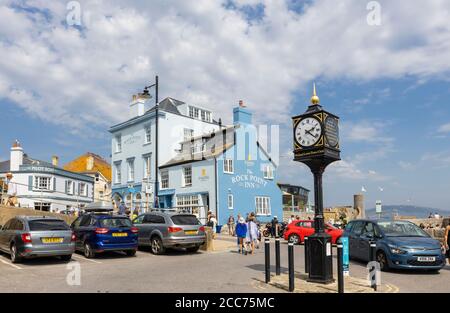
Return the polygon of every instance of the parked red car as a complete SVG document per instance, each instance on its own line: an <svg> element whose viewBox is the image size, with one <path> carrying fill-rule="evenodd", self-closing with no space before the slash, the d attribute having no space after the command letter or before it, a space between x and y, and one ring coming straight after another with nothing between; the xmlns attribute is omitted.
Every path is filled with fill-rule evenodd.
<svg viewBox="0 0 450 313"><path fill-rule="evenodd" d="M297 244L304 242L304 238L309 236L315 233L314 225L314 221L310 220L301 220L299 221L295 221L288 225L286 230L284 234L284 238L290 242ZM332 239L332 244L335 244L342 235L343 234L343 230L337 228L329 224L325 224L325 230L327 234L331 235Z"/></svg>

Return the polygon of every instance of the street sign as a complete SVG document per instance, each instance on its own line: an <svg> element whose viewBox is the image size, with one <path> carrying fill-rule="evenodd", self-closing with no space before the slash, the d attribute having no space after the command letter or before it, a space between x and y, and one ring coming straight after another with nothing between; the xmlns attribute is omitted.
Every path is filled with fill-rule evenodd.
<svg viewBox="0 0 450 313"><path fill-rule="evenodd" d="M145 190L146 194L152 194L153 192L153 185L147 185Z"/></svg>
<svg viewBox="0 0 450 313"><path fill-rule="evenodd" d="M382 205L381 200L377 200L376 203L376 212L377 214L381 214L382 212Z"/></svg>
<svg viewBox="0 0 450 313"><path fill-rule="evenodd" d="M344 276L349 276L349 238L347 237L341 237L341 241L343 246L343 268Z"/></svg>

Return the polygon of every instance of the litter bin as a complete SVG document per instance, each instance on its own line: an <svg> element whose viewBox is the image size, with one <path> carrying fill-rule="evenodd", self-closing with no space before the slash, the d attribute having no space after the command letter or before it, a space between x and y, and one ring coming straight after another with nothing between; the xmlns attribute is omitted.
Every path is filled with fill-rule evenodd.
<svg viewBox="0 0 450 313"><path fill-rule="evenodd" d="M216 225L216 233L219 233L217 234L221 233L221 230L223 225Z"/></svg>

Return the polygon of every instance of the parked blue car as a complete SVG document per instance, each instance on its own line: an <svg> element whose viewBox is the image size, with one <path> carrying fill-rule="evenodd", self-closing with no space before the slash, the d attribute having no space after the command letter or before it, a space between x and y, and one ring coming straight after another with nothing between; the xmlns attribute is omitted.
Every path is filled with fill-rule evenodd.
<svg viewBox="0 0 450 313"><path fill-rule="evenodd" d="M369 262L370 258L370 242L376 241L376 259L380 264L381 270L396 269L416 269L438 271L445 266L446 262L445 255L445 249L439 241L431 237L417 225L407 221L379 220L352 220L346 227L343 236L349 237L349 249L350 257L356 259Z"/></svg>
<svg viewBox="0 0 450 313"><path fill-rule="evenodd" d="M106 213L88 213L81 216L72 223L71 227L76 237L75 250L83 252L86 258L93 258L99 253L110 251L123 251L129 256L135 256L138 245L137 237L138 229L133 226L129 218L125 216L114 215Z"/></svg>

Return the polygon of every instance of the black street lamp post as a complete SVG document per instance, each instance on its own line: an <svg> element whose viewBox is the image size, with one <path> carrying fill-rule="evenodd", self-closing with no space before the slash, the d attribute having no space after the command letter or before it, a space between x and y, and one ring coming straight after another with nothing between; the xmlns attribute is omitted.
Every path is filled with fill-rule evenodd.
<svg viewBox="0 0 450 313"><path fill-rule="evenodd" d="M158 166L158 151L159 147L158 143L159 135L158 137L159 123L159 83L158 76L156 76L155 79L155 83L144 88L144 94L148 96L149 92L148 89L155 87L155 178L154 201L154 206L155 208L159 208L159 204L158 193L159 189Z"/></svg>

